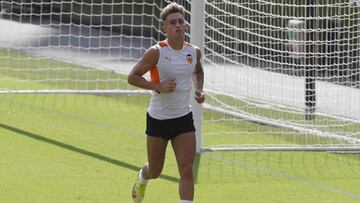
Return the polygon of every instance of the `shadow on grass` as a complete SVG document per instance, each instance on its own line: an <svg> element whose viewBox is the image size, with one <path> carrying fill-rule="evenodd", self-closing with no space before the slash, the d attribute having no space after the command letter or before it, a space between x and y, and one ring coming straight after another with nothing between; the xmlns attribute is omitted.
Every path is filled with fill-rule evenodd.
<svg viewBox="0 0 360 203"><path fill-rule="evenodd" d="M64 143L44 137L24 130L3 124L0 123L0 127L5 129L16 133L20 135L26 136L36 140L44 142L50 144L75 152L79 153L83 155L87 156L103 161L122 167L132 170L136 171L140 171L140 167L124 162L104 156L100 154L89 151ZM178 178L166 175L161 175L160 178L166 180L173 182L179 182Z"/></svg>

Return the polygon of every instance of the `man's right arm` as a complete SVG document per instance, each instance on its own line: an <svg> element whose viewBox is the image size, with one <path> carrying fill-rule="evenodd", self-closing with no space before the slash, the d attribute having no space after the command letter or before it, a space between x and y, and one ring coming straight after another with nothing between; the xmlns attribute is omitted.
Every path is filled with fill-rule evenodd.
<svg viewBox="0 0 360 203"><path fill-rule="evenodd" d="M159 91L158 88L159 90L158 84L148 81L142 76L147 73L151 68L157 64L159 57L159 51L156 47L152 47L146 51L144 55L137 63L129 74L128 77L128 83L135 86L146 89L157 91Z"/></svg>
<svg viewBox="0 0 360 203"><path fill-rule="evenodd" d="M173 92L176 86L175 80L167 81L166 81L162 83L157 83L151 82L145 79L143 76L145 74L153 67L156 66L157 62L158 62L160 53L159 54L159 49L155 47L152 47L146 51L144 55L138 62L131 71L128 76L128 83L135 86L146 89L152 90L154 91L168 93Z"/></svg>

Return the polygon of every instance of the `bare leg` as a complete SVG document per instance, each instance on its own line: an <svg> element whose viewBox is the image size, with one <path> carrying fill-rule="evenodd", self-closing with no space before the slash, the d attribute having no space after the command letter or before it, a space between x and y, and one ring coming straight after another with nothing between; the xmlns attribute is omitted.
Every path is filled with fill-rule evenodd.
<svg viewBox="0 0 360 203"><path fill-rule="evenodd" d="M180 196L181 200L193 200L194 196L194 189L193 170L192 168L196 149L196 145L195 132L187 132L189 133L184 133L177 136L171 140L172 146L173 147L177 162L180 176L179 191Z"/></svg>
<svg viewBox="0 0 360 203"><path fill-rule="evenodd" d="M167 140L160 137L148 136L147 137L147 145L148 163L144 165L144 166L142 170L142 176L146 179L155 179L159 177L162 171L164 164L165 154L168 141Z"/></svg>

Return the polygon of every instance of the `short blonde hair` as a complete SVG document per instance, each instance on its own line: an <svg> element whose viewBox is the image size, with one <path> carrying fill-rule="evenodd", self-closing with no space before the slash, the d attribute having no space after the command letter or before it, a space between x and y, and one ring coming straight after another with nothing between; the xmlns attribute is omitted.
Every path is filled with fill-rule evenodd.
<svg viewBox="0 0 360 203"><path fill-rule="evenodd" d="M162 10L160 15L163 22L166 20L167 16L173 13L182 13L180 14L185 15L185 11L184 7L174 2L170 4L169 3L166 7L162 8L164 9Z"/></svg>

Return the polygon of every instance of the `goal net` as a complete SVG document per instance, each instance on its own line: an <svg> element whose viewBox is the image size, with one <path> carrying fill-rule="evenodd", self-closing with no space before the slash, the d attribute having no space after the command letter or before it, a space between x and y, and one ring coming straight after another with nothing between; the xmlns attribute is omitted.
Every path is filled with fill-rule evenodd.
<svg viewBox="0 0 360 203"><path fill-rule="evenodd" d="M97 93L101 94L128 92L124 90L131 89L126 80L126 75L133 66L135 60L139 59L148 48L164 37L160 29L159 16L161 9L165 3L159 4L155 1L132 1L128 0L120 1L6 1L1 1L0 42L1 75L0 80L3 85L0 91L4 93Z"/></svg>
<svg viewBox="0 0 360 203"><path fill-rule="evenodd" d="M352 150L359 149L360 137L360 100L359 63L360 59L359 34L359 18L360 12L358 2L343 0L319 0L315 2L303 0L278 0L274 1L258 0L206 0L205 5L205 34L203 38L206 102L203 106L202 143L203 150ZM127 84L126 75L147 49L165 37L161 30L159 15L161 10L169 1L111 1L11 1L5 0L1 2L0 33L0 90L2 94L28 93L69 94L148 94ZM178 0L186 9L186 21L191 22L191 1ZM197 27L191 27L189 32L197 32ZM311 119L306 119L309 108Z"/></svg>
<svg viewBox="0 0 360 203"><path fill-rule="evenodd" d="M351 150L359 147L360 142L360 116L359 61L360 57L359 36L359 6L356 2L319 0L320 1L292 0L278 0L274 1L252 0L239 1L231 0L220 1L207 0L205 12L205 49L207 102L204 106L213 109L204 113L204 123L211 123L213 127L203 130L204 146L209 146L208 150L279 150L328 150L332 149ZM218 128L220 124L227 127Z"/></svg>

